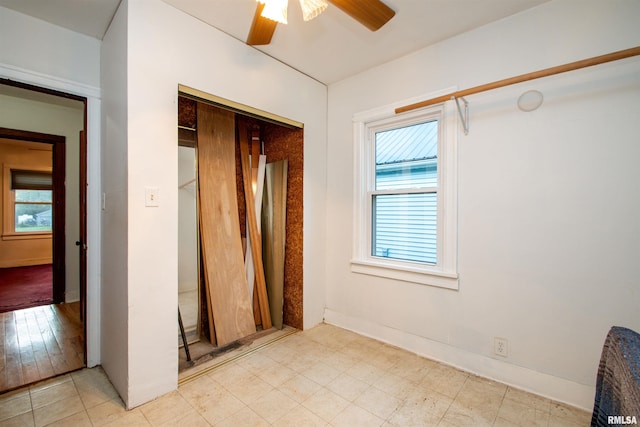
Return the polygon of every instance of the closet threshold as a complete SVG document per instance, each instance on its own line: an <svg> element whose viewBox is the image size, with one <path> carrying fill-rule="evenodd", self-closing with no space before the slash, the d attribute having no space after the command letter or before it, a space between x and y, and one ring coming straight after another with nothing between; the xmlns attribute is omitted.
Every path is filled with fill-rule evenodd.
<svg viewBox="0 0 640 427"><path fill-rule="evenodd" d="M257 351L299 331L298 329L285 325L281 331L273 327L267 330L262 330L222 347L216 348L214 350L193 358L192 362L185 362L182 350L179 365L179 373L178 384L179 386L201 377L220 367L252 354Z"/></svg>

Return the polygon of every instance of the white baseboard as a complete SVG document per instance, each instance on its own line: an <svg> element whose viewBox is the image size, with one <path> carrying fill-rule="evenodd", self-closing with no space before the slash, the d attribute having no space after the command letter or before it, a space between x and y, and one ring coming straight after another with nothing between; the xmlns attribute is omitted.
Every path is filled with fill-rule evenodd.
<svg viewBox="0 0 640 427"><path fill-rule="evenodd" d="M336 312L325 308L325 322L389 344L488 379L494 380L525 391L588 411L592 411L595 392L595 386L581 384L562 378L543 373L471 352L409 333Z"/></svg>
<svg viewBox="0 0 640 427"><path fill-rule="evenodd" d="M79 295L74 294L72 295L67 295L69 294L65 295L65 303L73 303L80 302L80 300Z"/></svg>

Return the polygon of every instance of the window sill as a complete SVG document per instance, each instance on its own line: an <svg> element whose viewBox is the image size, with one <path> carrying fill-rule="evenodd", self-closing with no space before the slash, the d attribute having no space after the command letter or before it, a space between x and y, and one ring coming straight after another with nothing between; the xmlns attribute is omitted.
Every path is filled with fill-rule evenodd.
<svg viewBox="0 0 640 427"><path fill-rule="evenodd" d="M409 266L402 263L382 262L371 260L351 260L351 272L387 278L413 283L438 287L455 290L458 290L458 283L459 281L457 273L448 273L417 267Z"/></svg>
<svg viewBox="0 0 640 427"><path fill-rule="evenodd" d="M52 232L38 232L36 233L7 233L2 235L2 241L19 240L45 239L52 239Z"/></svg>

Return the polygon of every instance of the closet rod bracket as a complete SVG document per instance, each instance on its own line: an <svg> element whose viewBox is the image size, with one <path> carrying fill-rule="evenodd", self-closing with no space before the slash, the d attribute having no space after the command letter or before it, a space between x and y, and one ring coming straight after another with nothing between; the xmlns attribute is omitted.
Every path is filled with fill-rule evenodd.
<svg viewBox="0 0 640 427"><path fill-rule="evenodd" d="M459 97L452 96L451 99L455 101L460 118L461 119L465 135L468 135L469 131L469 109L467 100L463 97L457 98ZM464 115L459 102L459 98L463 101L464 105Z"/></svg>

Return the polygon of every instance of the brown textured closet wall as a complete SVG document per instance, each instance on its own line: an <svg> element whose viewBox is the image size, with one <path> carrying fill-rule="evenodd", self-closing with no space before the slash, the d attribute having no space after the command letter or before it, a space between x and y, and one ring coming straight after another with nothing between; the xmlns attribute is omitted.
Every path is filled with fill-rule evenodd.
<svg viewBox="0 0 640 427"><path fill-rule="evenodd" d="M304 211L303 194L304 153L303 136L303 129L292 129L264 122L261 127L262 131L262 136L265 142L265 153L267 157L267 162L271 162L288 159L288 181L286 230L284 301L284 323L298 329L303 329L303 215Z"/></svg>

